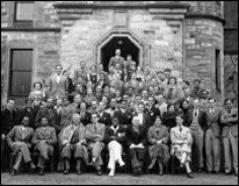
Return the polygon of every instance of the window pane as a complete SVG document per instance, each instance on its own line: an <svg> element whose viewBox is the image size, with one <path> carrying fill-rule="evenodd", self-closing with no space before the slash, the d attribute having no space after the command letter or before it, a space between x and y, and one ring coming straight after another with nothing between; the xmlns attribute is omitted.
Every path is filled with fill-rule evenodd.
<svg viewBox="0 0 239 186"><path fill-rule="evenodd" d="M17 2L16 7L17 5L16 10L16 20L19 21L26 21L33 20L33 3L25 2Z"/></svg>
<svg viewBox="0 0 239 186"><path fill-rule="evenodd" d="M13 50L12 53L12 68L13 72L15 70L24 70L29 71L27 70L31 71L32 67L32 50Z"/></svg>
<svg viewBox="0 0 239 186"><path fill-rule="evenodd" d="M31 72L12 72L11 85L11 96L17 95L21 96L28 95L30 93L31 81Z"/></svg>

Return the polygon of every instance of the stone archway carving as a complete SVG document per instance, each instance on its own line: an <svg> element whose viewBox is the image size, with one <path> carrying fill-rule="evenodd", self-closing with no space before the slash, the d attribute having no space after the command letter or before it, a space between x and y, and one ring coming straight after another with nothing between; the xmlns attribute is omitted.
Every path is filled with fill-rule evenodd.
<svg viewBox="0 0 239 186"><path fill-rule="evenodd" d="M101 62L101 48L105 46L112 38L117 37L127 37L133 44L139 48L139 66L144 66L146 61L147 55L148 44L138 37L137 35L127 28L114 28L108 32L103 36L102 36L100 40L96 42L95 47L95 63L97 67Z"/></svg>

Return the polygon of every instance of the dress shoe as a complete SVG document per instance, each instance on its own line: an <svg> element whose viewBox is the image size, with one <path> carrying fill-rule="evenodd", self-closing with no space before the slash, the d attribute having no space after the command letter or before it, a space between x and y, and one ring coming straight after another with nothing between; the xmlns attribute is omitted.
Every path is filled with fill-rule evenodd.
<svg viewBox="0 0 239 186"><path fill-rule="evenodd" d="M12 177L13 176L17 175L17 170L13 168L11 172Z"/></svg>
<svg viewBox="0 0 239 186"><path fill-rule="evenodd" d="M162 176L164 175L163 171L159 171L159 175Z"/></svg>
<svg viewBox="0 0 239 186"><path fill-rule="evenodd" d="M225 171L226 176L227 175L231 175L231 171Z"/></svg>
<svg viewBox="0 0 239 186"><path fill-rule="evenodd" d="M113 169L111 169L109 173L109 176L112 177L115 175L115 170Z"/></svg>
<svg viewBox="0 0 239 186"><path fill-rule="evenodd" d="M238 171L235 171L234 174L236 176L238 176Z"/></svg>
<svg viewBox="0 0 239 186"><path fill-rule="evenodd" d="M40 169L39 174L39 175L43 176L41 175L44 175L44 173L43 169Z"/></svg>
<svg viewBox="0 0 239 186"><path fill-rule="evenodd" d="M83 173L79 170L77 170L77 175L81 175Z"/></svg>
<svg viewBox="0 0 239 186"><path fill-rule="evenodd" d="M191 179L193 179L194 178L191 173L187 173L187 177Z"/></svg>
<svg viewBox="0 0 239 186"><path fill-rule="evenodd" d="M64 174L69 174L69 170L67 168L65 171L64 169Z"/></svg>
<svg viewBox="0 0 239 186"><path fill-rule="evenodd" d="M101 176L102 175L102 171L101 168L98 168L97 171L97 175Z"/></svg>
<svg viewBox="0 0 239 186"><path fill-rule="evenodd" d="M203 172L203 168L199 168L198 171L200 173L202 173Z"/></svg>

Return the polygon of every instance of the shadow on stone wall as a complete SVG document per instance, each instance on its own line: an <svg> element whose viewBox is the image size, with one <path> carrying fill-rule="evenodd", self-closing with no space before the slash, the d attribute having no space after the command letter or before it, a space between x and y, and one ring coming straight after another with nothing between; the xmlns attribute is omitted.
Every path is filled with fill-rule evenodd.
<svg viewBox="0 0 239 186"><path fill-rule="evenodd" d="M225 94L225 98L233 98L234 100L235 106L238 106L238 69L238 55L225 55L224 60L224 76Z"/></svg>

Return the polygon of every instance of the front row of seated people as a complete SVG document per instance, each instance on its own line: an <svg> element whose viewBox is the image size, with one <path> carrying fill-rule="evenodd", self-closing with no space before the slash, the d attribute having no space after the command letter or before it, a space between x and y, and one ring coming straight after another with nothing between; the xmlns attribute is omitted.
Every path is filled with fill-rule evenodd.
<svg viewBox="0 0 239 186"><path fill-rule="evenodd" d="M14 125L5 138L15 158L14 164L12 168L12 174L15 175L19 170L21 162L27 163L30 169L35 169L36 167L32 159L31 153L38 152L38 160L37 165L40 175L44 175L45 165L52 158L55 151L57 151L58 161L58 170L63 170L65 174L68 174L72 168L76 169L77 174L82 174L82 163L88 166L94 166L98 175L102 175L102 165L106 163L102 157L102 150L108 151L108 162L109 176L115 175L117 165L122 168L128 163L123 156L124 152L130 159L130 166L134 175L141 175L146 165L146 170L150 170L157 165L159 170L159 175L163 175L171 155L180 161L180 167L186 168L187 178L193 178L190 167L192 148L193 143L199 151L197 152L202 152L201 146L205 143L201 135L205 130L206 164L209 173L213 171L218 172L220 164L219 154L220 144L220 137L222 137L225 161L225 172L229 174L232 170L231 155L233 158L233 166L235 174L238 175L238 167L237 163L238 153L238 139L237 135L238 127L237 123L238 121L237 109L232 109L232 102L229 98L225 102L226 107L221 113L216 112L215 103L215 99L210 99L208 113L206 113L207 123L207 130L200 122L201 110L197 109L198 100L193 100L193 108L184 113L184 109L172 118L156 116L152 125L148 126L146 122L141 122L140 113L143 104L139 103L138 108L138 115L133 116L130 125L121 124L122 118L113 114L110 118L104 117L104 123L109 120L111 121L109 125L102 124L98 113L93 111L89 116L92 122L86 125L83 122L81 114L75 113L71 114L71 119L69 123L63 127L58 132L47 116L42 114L41 118L35 131L29 126L30 120L29 116L24 116L22 122L18 125ZM220 134L218 124L218 119L223 125L221 136ZM147 152L151 162L146 164ZM71 164L71 160L75 160L75 164ZM173 122L177 125L168 126ZM201 161L199 153L199 167ZM172 107L168 105L168 111ZM84 109L84 103L81 109ZM142 120L146 121L146 117Z"/></svg>
<svg viewBox="0 0 239 186"><path fill-rule="evenodd" d="M93 164L100 176L102 173L101 169L103 162L101 155L102 150L106 147L109 153L108 169L110 170L109 175L114 177L117 163L122 168L125 164L122 155L124 146L122 145L127 144L133 172L136 176L143 173L143 168L145 160L145 154L148 149L151 161L147 169L152 169L157 161L159 168L159 174L163 175L163 168L167 163L170 157L168 143L171 139L171 155L175 156L179 159L181 166L185 166L189 178L192 177L189 163L190 159L192 140L191 132L188 127L183 126L183 119L181 115L177 115L176 120L177 126L172 128L169 135L168 129L163 125L159 116L155 120L154 125L150 127L148 131L141 125L137 116L133 117L131 125L127 130L120 125L118 117L113 117L112 121L112 125L106 128L104 124L98 122L98 115L94 113L91 117L92 122L85 127L80 120L80 115L76 113L72 115L71 123L60 131L59 136L59 154L63 164L65 174L69 173L71 167L70 160L73 159L77 162L74 164L77 174L81 174L81 165L83 160L86 165ZM31 146L34 150L39 152L38 160L39 174L44 175L45 163L53 154L54 148L57 142L57 138L55 129L48 125L48 118L42 117L41 122L41 126L34 131L29 125L29 117L25 116L20 125L16 125L7 136L7 141L16 158L13 168L13 175L18 171L21 161L28 164L32 170L36 168L31 158ZM88 155L91 154L91 163ZM147 146L147 138L149 143Z"/></svg>

